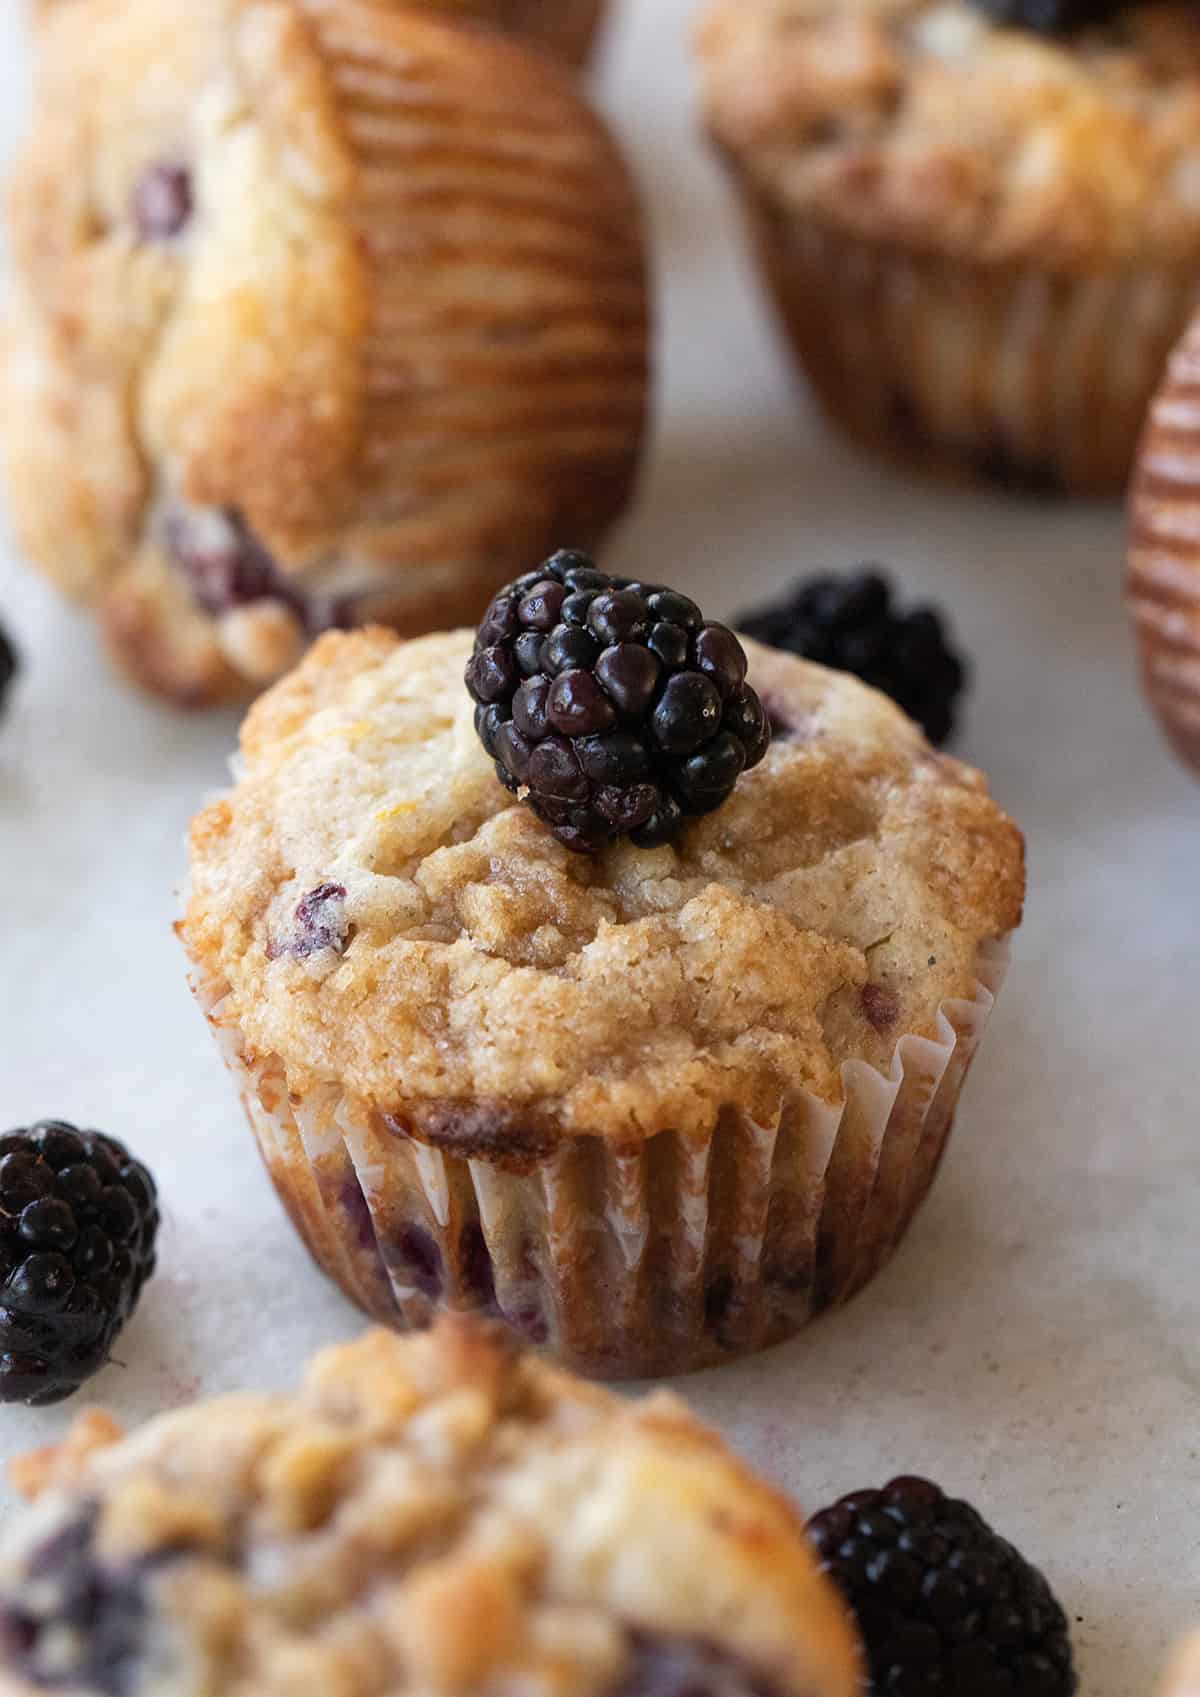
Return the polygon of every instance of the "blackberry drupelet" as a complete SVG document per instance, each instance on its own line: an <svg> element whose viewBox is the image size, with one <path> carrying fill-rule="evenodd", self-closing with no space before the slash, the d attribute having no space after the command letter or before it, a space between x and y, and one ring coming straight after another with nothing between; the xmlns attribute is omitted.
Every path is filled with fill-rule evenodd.
<svg viewBox="0 0 1200 1697"><path fill-rule="evenodd" d="M586 854L625 834L643 848L669 842L688 817L710 813L726 801L741 774L763 759L771 732L760 698L746 683L747 657L731 630L706 621L696 603L670 589L608 576L587 555L565 550L497 594L480 624L465 680L476 707L476 729L506 788L522 797L567 847Z"/></svg>
<svg viewBox="0 0 1200 1697"><path fill-rule="evenodd" d="M1058 35L1103 25L1110 21L1120 9L1124 0L974 0L974 4L997 25L1027 29L1039 34Z"/></svg>
<svg viewBox="0 0 1200 1697"><path fill-rule="evenodd" d="M949 643L942 616L932 607L918 607L902 614L895 606L890 582L878 570L867 568L843 578L825 575L796 583L780 601L749 611L734 621L736 628L757 640L827 666L852 673L889 696L922 727L931 742L941 746L953 731L956 706L968 679L964 661Z"/></svg>
<svg viewBox="0 0 1200 1697"><path fill-rule="evenodd" d="M853 1608L867 1649L872 1693L885 1697L1073 1697L1077 1687L1066 1617L1043 1576L963 1501L947 1498L937 1486L917 1478L897 1478L881 1490L859 1490L813 1518L808 1528L825 1570Z"/></svg>
<svg viewBox="0 0 1200 1697"><path fill-rule="evenodd" d="M3 627L0 625L0 710L3 709L6 697L19 669L19 662L17 654Z"/></svg>
<svg viewBox="0 0 1200 1697"><path fill-rule="evenodd" d="M147 1169L113 1138L56 1121L44 1122L0 1136L0 1402L53 1403L71 1394L108 1359L113 1341L134 1310L143 1285L154 1270L158 1215L155 1185Z"/></svg>

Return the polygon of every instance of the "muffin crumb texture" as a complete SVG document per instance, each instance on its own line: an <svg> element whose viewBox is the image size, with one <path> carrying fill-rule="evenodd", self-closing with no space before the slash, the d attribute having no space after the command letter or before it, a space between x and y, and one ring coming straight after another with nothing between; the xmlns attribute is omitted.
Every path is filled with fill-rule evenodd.
<svg viewBox="0 0 1200 1697"><path fill-rule="evenodd" d="M519 1355L499 1333L453 1320L406 1341L379 1332L317 1358L297 1395L237 1396L165 1416L122 1442L114 1432L90 1431L0 1545L0 1691L15 1697L52 1687L111 1697L153 1689L157 1697L279 1697L297 1691L340 1697L529 1692L535 1697L601 1697L686 1689L700 1697L850 1697L858 1689L855 1647L845 1611L818 1572L793 1509L744 1470L667 1395L628 1405Z"/></svg>
<svg viewBox="0 0 1200 1697"><path fill-rule="evenodd" d="M826 218L836 229L879 243L986 264L1027 262L1040 273L1194 265L1200 242L1200 25L1192 7L1167 0L1125 7L1115 19L1058 39L1001 27L965 0L717 0L704 15L699 36L709 124L755 185L781 207Z"/></svg>
<svg viewBox="0 0 1200 1697"><path fill-rule="evenodd" d="M181 931L201 980L221 996L252 1057L278 1056L293 1094L332 1083L374 1111L400 1107L416 1136L469 1114L476 1129L518 1121L535 1143L540 1125L635 1145L663 1130L710 1132L716 1114L730 1105L768 1122L797 1087L839 1102L841 1063L854 1056L888 1068L898 1032L934 1035L942 1002L974 994L978 950L1018 925L1023 893L1023 842L974 771L932 750L892 704L854 680L748 643L750 679L780 727L769 753L718 812L694 823L676 845L644 851L622 842L592 860L572 855L500 785L473 729L473 707L461 681L472 638L461 632L403 644L385 631L326 635L297 671L256 704L244 726L238 787L198 816L193 829L193 885Z"/></svg>

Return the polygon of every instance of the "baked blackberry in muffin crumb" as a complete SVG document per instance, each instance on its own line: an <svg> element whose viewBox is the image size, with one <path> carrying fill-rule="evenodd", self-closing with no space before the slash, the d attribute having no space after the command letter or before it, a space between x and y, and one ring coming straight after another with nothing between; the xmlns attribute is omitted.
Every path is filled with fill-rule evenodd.
<svg viewBox="0 0 1200 1697"><path fill-rule="evenodd" d="M713 812L727 800L742 773L760 763L771 741L768 719L756 692L746 683L748 657L729 628L707 621L694 601L671 589L601 573L589 556L568 549L500 591L485 613L466 672L467 687L477 704L476 729L503 785L522 797L567 847L586 854L625 834L643 848L670 842L688 818Z"/></svg>

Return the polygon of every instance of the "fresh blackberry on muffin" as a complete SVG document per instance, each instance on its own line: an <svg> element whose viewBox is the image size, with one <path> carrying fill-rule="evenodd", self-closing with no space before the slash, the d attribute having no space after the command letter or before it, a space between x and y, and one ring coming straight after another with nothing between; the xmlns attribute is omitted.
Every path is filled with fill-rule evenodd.
<svg viewBox="0 0 1200 1697"><path fill-rule="evenodd" d="M567 847L588 853L625 834L641 847L672 841L688 817L712 813L727 800L742 773L760 762L770 743L770 724L757 694L746 682L748 660L731 630L706 620L695 601L671 589L604 574L586 554L565 550L499 592L483 617L465 676L476 706L476 728L503 784L524 799Z"/></svg>
<svg viewBox="0 0 1200 1697"><path fill-rule="evenodd" d="M744 613L734 621L737 628L759 641L856 676L891 697L921 727L934 745L944 744L953 732L957 707L968 680L967 665L950 640L943 617L935 608L922 605L901 612L887 577L875 567L867 567L844 577L823 575L796 582L777 602Z"/></svg>
<svg viewBox="0 0 1200 1697"><path fill-rule="evenodd" d="M857 1491L816 1516L808 1528L825 1570L854 1610L867 1648L872 1693L897 1697L1073 1697L1077 1684L1066 1616L1042 1574L987 1525L977 1511L924 1479L900 1477L879 1490Z"/></svg>
<svg viewBox="0 0 1200 1697"><path fill-rule="evenodd" d="M155 1184L147 1169L119 1142L97 1131L81 1131L65 1122L50 1120L0 1136L0 1401L45 1405L68 1397L108 1359L113 1341L134 1310L144 1284L154 1270L158 1215Z"/></svg>

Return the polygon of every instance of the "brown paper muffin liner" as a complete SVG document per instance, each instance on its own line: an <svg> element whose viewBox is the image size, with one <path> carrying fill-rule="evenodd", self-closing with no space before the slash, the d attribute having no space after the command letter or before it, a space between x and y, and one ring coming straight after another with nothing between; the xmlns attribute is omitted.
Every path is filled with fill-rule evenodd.
<svg viewBox="0 0 1200 1697"><path fill-rule="evenodd" d="M372 1317L401 1328L422 1326L443 1306L498 1314L526 1339L592 1376L615 1378L677 1373L726 1360L786 1338L823 1310L848 1300L887 1262L930 1188L950 1131L957 1100L1005 973L1008 947L1000 941L980 950L974 996L942 1004L935 1037L902 1036L887 1075L858 1060L842 1067L845 1103L832 1104L799 1090L772 1124L762 1125L730 1107L705 1136L664 1133L634 1148L618 1149L597 1138L565 1137L549 1157L517 1167L454 1155L415 1140L398 1115L383 1116L331 1086L295 1096L279 1061L249 1052L220 982L193 984L239 1089L266 1166L287 1211L318 1264Z"/></svg>
<svg viewBox="0 0 1200 1697"><path fill-rule="evenodd" d="M577 65L583 65L591 55L608 0L452 0L448 7L445 0L435 0L440 9L493 23L554 53Z"/></svg>
<svg viewBox="0 0 1200 1697"><path fill-rule="evenodd" d="M355 175L347 210L367 272L369 308L361 345L362 448L356 514L340 546L347 574L353 572L357 623L380 619L409 634L476 621L497 587L569 537L580 548L596 545L629 502L640 459L649 391L648 284L640 211L628 169L610 134L559 67L516 43L445 28L444 8L421 14L357 0L301 0L329 82ZM575 4L509 3L464 8L563 48L582 47L595 6L582 19Z"/></svg>
<svg viewBox="0 0 1200 1697"><path fill-rule="evenodd" d="M1200 326L1194 325L1171 358L1165 381L1153 404L1138 459L1130 503L1129 605L1139 639L1144 690L1166 733L1182 758L1200 772Z"/></svg>
<svg viewBox="0 0 1200 1697"><path fill-rule="evenodd" d="M1129 269L1073 278L1053 276L1029 267L975 265L850 237L824 224L783 213L748 191L751 224L764 270L795 353L829 413L858 438L903 458L1044 492L1116 493L1126 485L1149 400L1200 292L1195 272Z"/></svg>

